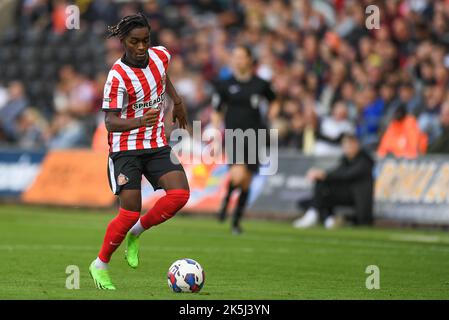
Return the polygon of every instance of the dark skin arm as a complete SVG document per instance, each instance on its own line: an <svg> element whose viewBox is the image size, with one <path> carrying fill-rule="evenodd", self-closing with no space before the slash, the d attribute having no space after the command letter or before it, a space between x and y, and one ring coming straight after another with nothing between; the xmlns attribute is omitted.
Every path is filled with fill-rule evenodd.
<svg viewBox="0 0 449 320"><path fill-rule="evenodd" d="M168 75L166 77L166 91L169 96L170 96L174 103L173 114L173 123L176 123L176 119L178 122L178 124L180 128L185 129L187 125L187 120L186 109L183 102L182 98L179 96L170 79Z"/></svg>
<svg viewBox="0 0 449 320"><path fill-rule="evenodd" d="M159 109L150 109L141 117L129 119L124 119L120 118L120 112L106 112L105 117L105 124L108 132L121 132L128 131L145 126L150 127L156 124L158 119L159 113Z"/></svg>
<svg viewBox="0 0 449 320"><path fill-rule="evenodd" d="M105 119L106 128L110 132L121 132L128 131L145 126L150 127L156 124L159 116L159 109L149 109L142 117L127 119L120 118L120 112L106 112ZM177 93L167 74L166 90L167 92L174 102L173 117L173 123L177 120L180 128L185 129L187 125L187 118L184 104L181 98Z"/></svg>

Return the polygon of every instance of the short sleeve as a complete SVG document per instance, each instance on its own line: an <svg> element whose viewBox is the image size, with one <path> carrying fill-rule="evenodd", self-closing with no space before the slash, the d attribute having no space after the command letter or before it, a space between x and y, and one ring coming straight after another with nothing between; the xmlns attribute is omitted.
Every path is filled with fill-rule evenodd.
<svg viewBox="0 0 449 320"><path fill-rule="evenodd" d="M263 94L266 99L271 102L271 101L275 100L276 96L274 92L270 83L265 81L264 80L265 84L264 86L264 90Z"/></svg>
<svg viewBox="0 0 449 320"><path fill-rule="evenodd" d="M110 74L105 84L103 97L102 108L103 111L121 111L123 104L124 97L126 90L121 81L114 75Z"/></svg>
<svg viewBox="0 0 449 320"><path fill-rule="evenodd" d="M163 46L156 46L152 48L155 49L164 53L167 58L168 62L170 62L171 58L171 54L167 48Z"/></svg>
<svg viewBox="0 0 449 320"><path fill-rule="evenodd" d="M223 111L223 107L226 102L226 94L224 89L224 85L220 83L219 83L215 85L215 89L212 95L212 99L211 104L214 110L218 111L219 112Z"/></svg>

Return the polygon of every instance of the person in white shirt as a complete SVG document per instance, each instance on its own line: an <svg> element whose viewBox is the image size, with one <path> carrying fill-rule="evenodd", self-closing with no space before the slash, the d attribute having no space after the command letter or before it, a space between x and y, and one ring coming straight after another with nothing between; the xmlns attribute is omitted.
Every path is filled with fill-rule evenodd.
<svg viewBox="0 0 449 320"><path fill-rule="evenodd" d="M341 101L337 101L333 107L331 115L324 118L321 122L316 135L316 141L314 149L314 156L341 156L343 151L341 145L341 141L344 134L354 133L355 129L353 124L348 118L348 110L346 104Z"/></svg>

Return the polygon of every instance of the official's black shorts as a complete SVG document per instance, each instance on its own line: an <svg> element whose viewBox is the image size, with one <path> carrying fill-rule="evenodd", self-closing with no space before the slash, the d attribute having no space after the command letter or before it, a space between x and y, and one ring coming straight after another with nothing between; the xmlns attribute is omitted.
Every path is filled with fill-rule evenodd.
<svg viewBox="0 0 449 320"><path fill-rule="evenodd" d="M142 174L149 181L155 190L162 189L158 184L159 179L165 174L172 171L184 171L182 164L173 162L171 158L172 150L170 146L166 146L154 149L137 150L117 152L109 154L108 165L108 176L110 188L116 196L123 190L140 190L141 186ZM175 155L172 156L177 159Z"/></svg>
<svg viewBox="0 0 449 320"><path fill-rule="evenodd" d="M232 144L229 143L225 145L228 164L230 167L237 164L242 164L246 165L247 169L254 174L256 174L259 172L260 164L260 153L266 150L267 145L265 141L261 141L256 135L256 143L250 142L245 138L242 145L238 145L236 138L235 137Z"/></svg>

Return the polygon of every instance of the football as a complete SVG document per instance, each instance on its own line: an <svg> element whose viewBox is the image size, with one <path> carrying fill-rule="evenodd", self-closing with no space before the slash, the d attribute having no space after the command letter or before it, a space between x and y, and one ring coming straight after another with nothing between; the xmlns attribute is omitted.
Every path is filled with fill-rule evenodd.
<svg viewBox="0 0 449 320"><path fill-rule="evenodd" d="M185 292L190 292L192 293L199 292L202 288L204 284L205 278L204 270L199 263L192 259L185 258L175 261L169 268L167 276L168 282L169 287L176 293Z"/></svg>

